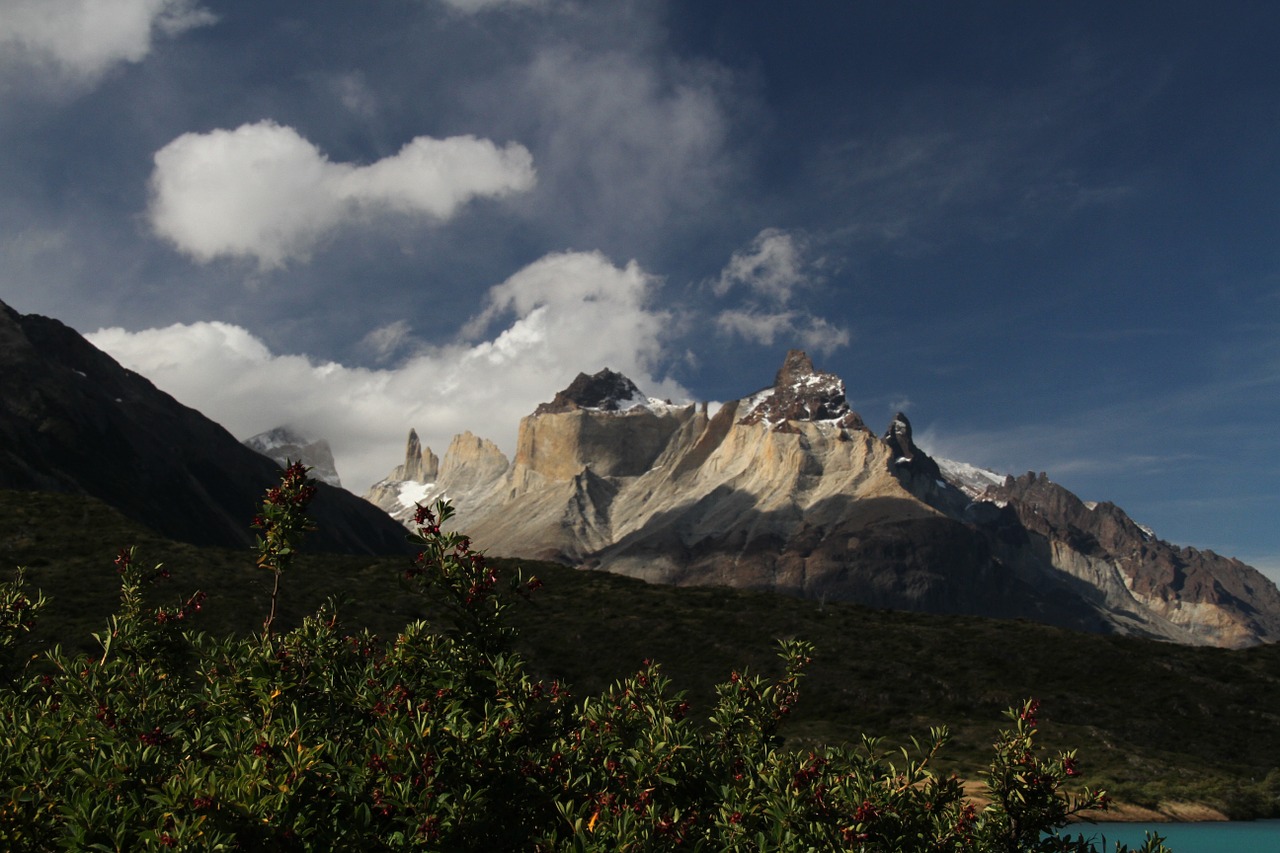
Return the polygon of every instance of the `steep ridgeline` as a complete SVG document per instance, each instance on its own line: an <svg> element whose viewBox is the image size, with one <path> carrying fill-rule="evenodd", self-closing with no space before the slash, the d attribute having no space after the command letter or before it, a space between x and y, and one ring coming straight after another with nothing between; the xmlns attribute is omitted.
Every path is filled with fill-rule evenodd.
<svg viewBox="0 0 1280 853"><path fill-rule="evenodd" d="M849 406L841 378L816 369L804 352L791 351L771 387L715 409L648 399L627 378L608 370L583 376L521 421L516 454L511 463L493 445L468 434L455 439L431 482L403 477L423 452L411 433L407 462L368 496L403 520L412 517L414 503L446 494L459 508L459 523L490 553L553 560L664 583L745 587L809 597L856 601L874 607L1023 618L1084 630L1144 635L1182 642L1236 647L1280 640L1280 594L1269 580L1240 562L1159 542L1112 505L1088 506L1041 475L1013 479L959 463L932 459L915 445L906 416L897 416L881 438Z"/></svg>
<svg viewBox="0 0 1280 853"><path fill-rule="evenodd" d="M218 424L173 399L139 375L128 370L59 321L36 315L22 315L0 302L0 489L92 495L163 535L199 545L247 547L255 541L249 522L260 507L264 491L279 479L278 464L243 445ZM303 546L310 550L357 553L395 553L407 550L403 531L373 505L343 490L322 484L311 510L319 528Z"/></svg>

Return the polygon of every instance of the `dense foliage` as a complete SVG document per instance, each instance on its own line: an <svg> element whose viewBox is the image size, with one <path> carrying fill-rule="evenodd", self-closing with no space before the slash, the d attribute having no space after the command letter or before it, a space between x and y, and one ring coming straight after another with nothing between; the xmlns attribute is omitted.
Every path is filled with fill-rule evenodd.
<svg viewBox="0 0 1280 853"><path fill-rule="evenodd" d="M794 704L811 649L799 640L781 643L782 672L773 679L736 671L720 686L709 720L696 720L657 665L649 662L599 695L575 700L564 685L528 677L503 615L511 599L498 595L499 575L463 534L440 529L452 511L442 502L417 513L419 557L402 579L407 592L437 597L452 614L447 624L414 623L386 644L366 632L345 633L331 605L287 633L275 633L270 615L259 636L211 637L188 629L205 602L200 592L167 607L146 607L141 590L168 570L142 568L130 549L120 552L121 598L118 612L97 638L101 654L72 656L57 648L36 659L16 659L14 638L29 627L45 601L26 592L21 575L0 587L0 843L11 850L259 849L338 850L788 850L947 851L1092 850L1089 841L1046 835L1078 812L1106 806L1104 793L1063 791L1076 769L1074 753L1048 754L1036 746L1037 702L1014 708L996 744L987 782L989 805L971 803L959 778L935 772L933 760L948 738L944 729L908 750L889 751L876 741L798 753L782 749L778 731ZM280 486L269 491L259 518L259 566L273 574L272 615L300 535L312 489L301 466L290 466ZM535 595L540 582L515 576L508 584L522 595Z"/></svg>

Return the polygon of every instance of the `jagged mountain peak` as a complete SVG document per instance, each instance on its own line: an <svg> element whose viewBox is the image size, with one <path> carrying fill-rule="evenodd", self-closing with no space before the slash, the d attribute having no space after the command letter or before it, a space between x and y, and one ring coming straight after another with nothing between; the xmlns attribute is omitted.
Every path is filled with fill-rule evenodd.
<svg viewBox="0 0 1280 853"><path fill-rule="evenodd" d="M310 469L310 477L341 489L341 484L329 442L324 439L311 439L293 427L285 425L268 430L244 440L242 444L266 456L282 466L292 462L301 462Z"/></svg>
<svg viewBox="0 0 1280 853"><path fill-rule="evenodd" d="M593 375L581 373L564 389L556 394L551 402L539 405L534 414L559 413L584 409L608 411L623 411L646 404L648 400L631 379L606 367Z"/></svg>
<svg viewBox="0 0 1280 853"><path fill-rule="evenodd" d="M895 415L882 438L896 451L897 456L901 458L913 459L919 451L913 441L911 423L905 414L899 411Z"/></svg>
<svg viewBox="0 0 1280 853"><path fill-rule="evenodd" d="M806 380L808 377L820 375L809 356L804 351L793 349L788 351L783 364L775 376L774 388L781 388L787 387Z"/></svg>
<svg viewBox="0 0 1280 853"><path fill-rule="evenodd" d="M439 470L440 460L432 451L430 447L424 448L415 429L410 428L406 444L405 462L393 472L392 478L403 481L411 481L423 483L429 483L434 481Z"/></svg>
<svg viewBox="0 0 1280 853"><path fill-rule="evenodd" d="M243 443L261 452L281 446L303 444L308 442L310 439L289 426L281 426L265 431L246 439Z"/></svg>
<svg viewBox="0 0 1280 853"><path fill-rule="evenodd" d="M887 428L882 440L889 446L894 460L895 472L907 487L923 499L927 500L940 488L946 489L947 481L937 463L914 443L911 423L905 414L899 410Z"/></svg>
<svg viewBox="0 0 1280 853"><path fill-rule="evenodd" d="M803 350L788 350L782 366L776 374L774 385L745 399L739 409L746 412L739 422L745 424L768 422L776 429L786 429L789 421L833 422L840 427L866 429L862 419L847 403L844 380L832 373L817 370L809 356Z"/></svg>

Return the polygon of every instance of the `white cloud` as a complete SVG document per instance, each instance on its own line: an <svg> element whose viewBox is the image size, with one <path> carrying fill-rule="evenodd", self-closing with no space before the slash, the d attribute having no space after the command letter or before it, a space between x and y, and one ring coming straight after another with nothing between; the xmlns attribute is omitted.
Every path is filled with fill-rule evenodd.
<svg viewBox="0 0 1280 853"><path fill-rule="evenodd" d="M770 347L777 341L798 345L805 350L827 354L850 343L850 335L847 330L834 326L825 319L794 310L786 310L769 312L750 309L726 309L717 316L715 322L721 332Z"/></svg>
<svg viewBox="0 0 1280 853"><path fill-rule="evenodd" d="M313 144L291 128L266 121L229 130L183 134L156 153L151 183L150 221L155 232L202 263L221 257L255 258L263 269L280 267L293 259L305 259L325 236L345 222L372 213L387 211L446 219L468 200L480 196L501 196L531 188L536 178L530 153L514 142L501 149L491 141L464 136L436 139L417 136L396 154L366 166L332 162Z"/></svg>
<svg viewBox="0 0 1280 853"><path fill-rule="evenodd" d="M331 442L342 481L358 492L385 476L402 458L404 441L410 426L440 454L453 435L467 429L496 441L511 454L519 419L566 385L579 371L594 372L606 366L628 375L648 394L682 400L689 395L678 383L655 376L665 355L662 332L669 318L649 306L658 281L633 262L620 269L598 253L564 253L542 258L491 289L487 310L470 325L471 341L421 350L394 369L369 369L315 362L303 355L278 355L245 329L217 321L130 332L116 327L89 334L90 341L186 404L197 408L242 438L287 422ZM484 337L483 330L501 319L496 334ZM398 330L386 327L382 330L394 337Z"/></svg>
<svg viewBox="0 0 1280 853"><path fill-rule="evenodd" d="M803 239L778 229L769 228L760 232L746 249L736 252L711 286L716 295L723 297L736 288L745 288L748 294L743 306L724 309L715 318L716 327L725 334L768 346L779 340L810 350L827 354L850 343L851 336L848 330L791 303L799 290L817 285L818 280L812 271L817 264L805 257L806 249Z"/></svg>
<svg viewBox="0 0 1280 853"><path fill-rule="evenodd" d="M734 253L712 288L721 297L736 285L744 285L749 291L787 303L796 287L809 283L810 279L802 256L803 246L796 237L778 229L769 228L762 231L756 236L748 249Z"/></svg>
<svg viewBox="0 0 1280 853"><path fill-rule="evenodd" d="M600 253L567 252L548 255L523 269L489 292L484 311L467 325L466 334L475 337L497 318L513 313L521 319L502 335L520 334L521 325L537 322L550 334L570 334L580 329L588 329L591 337L597 339L592 346L603 352L617 346L619 353L641 352L653 359L659 355L658 342L670 318L667 314L646 308L657 278L644 272L634 260L619 271ZM503 346L503 335L492 344L499 349ZM573 306L572 312L559 310L559 306ZM568 342L570 353L580 342Z"/></svg>
<svg viewBox="0 0 1280 853"><path fill-rule="evenodd" d="M155 30L169 37L213 22L217 19L193 0L2 0L0 11L0 46L8 55L8 62L50 66L79 80L92 81L118 62L140 62L150 51Z"/></svg>

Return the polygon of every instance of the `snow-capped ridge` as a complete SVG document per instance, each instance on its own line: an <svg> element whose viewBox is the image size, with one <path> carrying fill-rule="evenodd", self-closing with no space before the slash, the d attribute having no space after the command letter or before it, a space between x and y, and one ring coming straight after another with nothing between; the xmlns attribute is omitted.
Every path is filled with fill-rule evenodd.
<svg viewBox="0 0 1280 853"><path fill-rule="evenodd" d="M1007 475L967 463L940 457L933 457L946 480L972 498L977 498L989 487L1003 485Z"/></svg>

